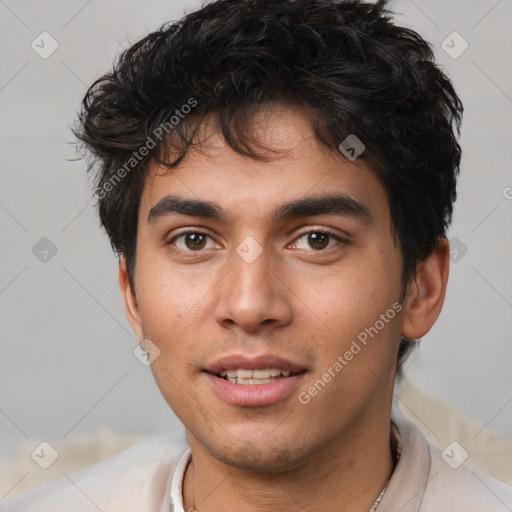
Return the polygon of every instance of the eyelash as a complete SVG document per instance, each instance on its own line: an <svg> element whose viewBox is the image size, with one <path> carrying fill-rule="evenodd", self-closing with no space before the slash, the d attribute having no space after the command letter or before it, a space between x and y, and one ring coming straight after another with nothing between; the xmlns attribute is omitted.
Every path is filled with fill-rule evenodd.
<svg viewBox="0 0 512 512"><path fill-rule="evenodd" d="M325 249L317 250L311 249L310 251L319 253L328 251L335 248L338 244L347 244L348 240L343 238L331 231L325 228L320 229L314 229L306 231L301 233L295 237L294 242L298 240L303 237L313 233L318 234L327 235L335 239L338 243L336 246ZM192 234L196 234L212 238L209 234L203 231L199 230L195 230L191 229L182 232L172 238L166 245L174 245L175 241L187 235ZM198 251L178 249L190 253L199 253L204 251L202 250L196 250Z"/></svg>

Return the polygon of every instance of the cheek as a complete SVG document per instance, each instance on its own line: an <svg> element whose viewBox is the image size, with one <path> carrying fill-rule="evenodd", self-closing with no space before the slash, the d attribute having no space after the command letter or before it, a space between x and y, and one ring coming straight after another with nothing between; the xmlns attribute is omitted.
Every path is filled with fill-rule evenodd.
<svg viewBox="0 0 512 512"><path fill-rule="evenodd" d="M354 259L334 268L330 272L321 274L305 273L296 276L294 286L299 306L305 311L308 322L313 322L319 332L326 332L326 338L336 337L343 340L351 339L367 327L372 325L400 298L400 280L399 265L394 261L390 263L380 251L376 250L362 258ZM391 313L396 317L394 309Z"/></svg>
<svg viewBox="0 0 512 512"><path fill-rule="evenodd" d="M152 265L144 265L146 271L138 275L140 285L137 295L144 336L155 342L162 352L174 353L183 352L186 348L187 341L192 344L194 331L199 331L200 325L205 312L208 288L204 275L196 279L184 275L174 269L165 266L158 268L158 264L154 261Z"/></svg>
<svg viewBox="0 0 512 512"><path fill-rule="evenodd" d="M190 381L190 375L197 370L191 357L197 352L203 332L201 326L204 322L205 308L205 292L196 284L175 271L163 270L158 271L154 266L152 271L148 274L140 291L140 314L144 337L153 341L160 351L159 355L150 366L156 383L169 406L179 414L184 414L191 393L194 394L194 383Z"/></svg>

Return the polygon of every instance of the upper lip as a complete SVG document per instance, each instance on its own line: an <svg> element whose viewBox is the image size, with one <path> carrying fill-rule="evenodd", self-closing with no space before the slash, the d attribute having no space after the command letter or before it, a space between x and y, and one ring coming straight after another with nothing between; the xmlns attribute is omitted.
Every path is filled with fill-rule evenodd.
<svg viewBox="0 0 512 512"><path fill-rule="evenodd" d="M306 370L305 366L279 356L271 354L264 354L256 356L250 356L239 354L233 354L221 357L212 363L206 366L204 370L213 374L217 374L224 370L243 369L251 370L271 368L275 368L283 370L288 370L293 373L298 373Z"/></svg>

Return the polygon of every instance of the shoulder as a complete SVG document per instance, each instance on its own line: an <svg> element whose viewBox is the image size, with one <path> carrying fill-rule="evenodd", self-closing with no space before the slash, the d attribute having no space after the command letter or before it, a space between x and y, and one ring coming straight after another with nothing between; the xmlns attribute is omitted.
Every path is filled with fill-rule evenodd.
<svg viewBox="0 0 512 512"><path fill-rule="evenodd" d="M431 460L431 465L428 484L426 487L423 501L425 506L420 511L431 512L443 510L450 511L479 512L510 512L512 508L512 486L500 481L469 466L462 460L467 456L457 444L450 446L442 452L435 446L429 443L429 449Z"/></svg>
<svg viewBox="0 0 512 512"><path fill-rule="evenodd" d="M394 409L393 420L397 424L402 446L402 455L389 484L395 483L394 487L396 494L406 494L399 499L405 500L403 512L409 511L428 512L510 512L512 508L512 487L470 467L466 462L467 452L457 443L453 443L443 452L427 440L424 434L401 413Z"/></svg>
<svg viewBox="0 0 512 512"><path fill-rule="evenodd" d="M39 488L33 490L13 500L5 502L0 505L2 512L96 512L101 509L111 512L121 512L138 511L159 512L168 509L170 484L174 470L181 456L189 448L183 443L177 443L164 436L153 436L141 442L113 457L68 475L64 473L61 478Z"/></svg>

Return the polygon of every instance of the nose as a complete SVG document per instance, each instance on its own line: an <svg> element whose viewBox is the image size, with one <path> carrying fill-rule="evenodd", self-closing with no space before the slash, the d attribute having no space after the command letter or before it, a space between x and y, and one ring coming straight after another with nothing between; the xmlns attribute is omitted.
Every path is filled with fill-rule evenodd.
<svg viewBox="0 0 512 512"><path fill-rule="evenodd" d="M224 327L231 328L237 327L245 331L253 333L265 329L287 325L292 321L292 309L290 301L290 291L285 283L283 275L279 275L279 265L274 265L270 268L271 259L264 249L263 251L254 261L246 260L237 253L233 253L227 272L216 288L217 298L214 310L215 320Z"/></svg>

